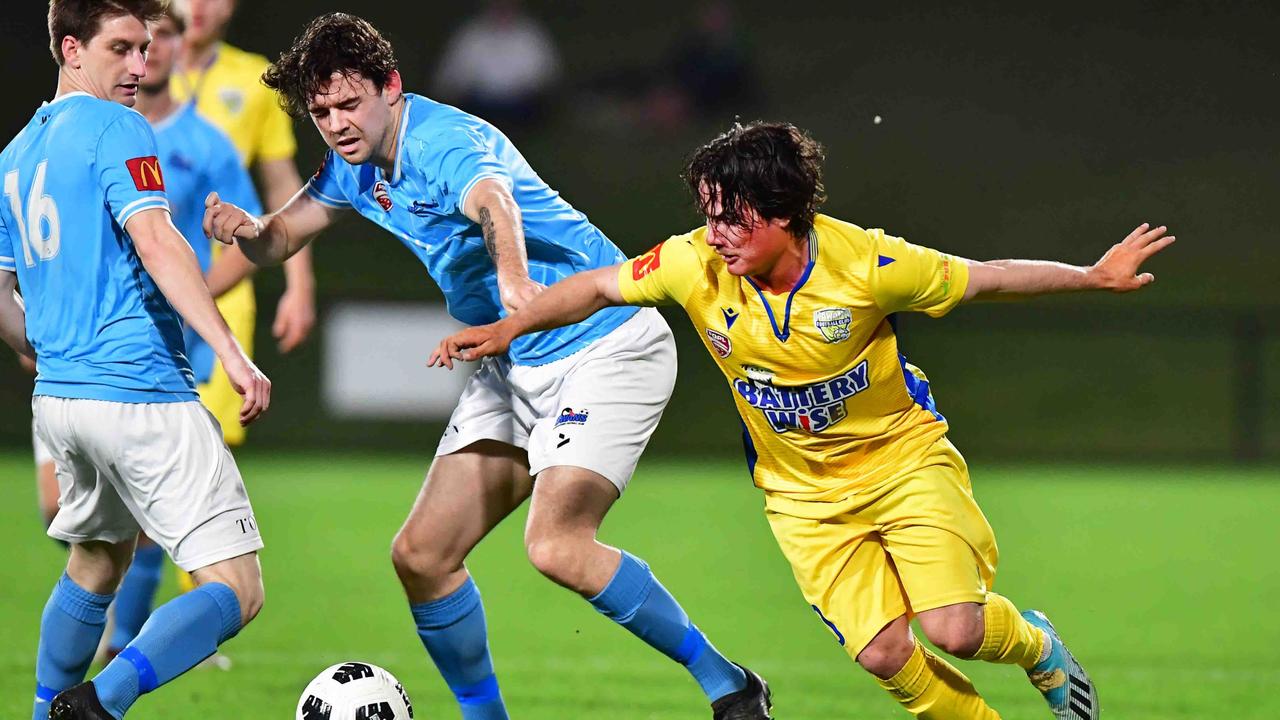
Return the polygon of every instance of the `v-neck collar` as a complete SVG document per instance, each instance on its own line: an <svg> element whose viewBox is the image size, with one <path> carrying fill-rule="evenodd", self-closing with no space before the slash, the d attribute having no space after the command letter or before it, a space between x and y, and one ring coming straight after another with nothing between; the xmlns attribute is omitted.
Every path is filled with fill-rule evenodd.
<svg viewBox="0 0 1280 720"><path fill-rule="evenodd" d="M393 186L399 183L402 176L402 161L404 153L404 141L409 123L411 100L409 96L405 94L400 126L397 132L397 142L396 155L391 178L386 178L385 173L379 168L379 175Z"/></svg>
<svg viewBox="0 0 1280 720"><path fill-rule="evenodd" d="M811 231L808 241L809 259L802 274L787 296L784 312L784 321L780 330L770 304L763 291L756 282L748 276L745 278L756 292L766 312L775 336L780 341L785 343L790 337L790 314L793 300L797 292L802 288L809 278L815 265L818 253L817 231Z"/></svg>

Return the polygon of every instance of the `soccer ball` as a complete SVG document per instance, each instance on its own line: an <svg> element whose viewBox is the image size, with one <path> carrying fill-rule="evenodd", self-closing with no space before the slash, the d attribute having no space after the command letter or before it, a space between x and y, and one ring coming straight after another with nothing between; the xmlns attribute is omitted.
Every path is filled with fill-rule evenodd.
<svg viewBox="0 0 1280 720"><path fill-rule="evenodd" d="M411 720L414 716L411 702L402 685L387 671L372 664L360 662L348 662L329 667L318 675L304 690L297 705L296 720Z"/></svg>

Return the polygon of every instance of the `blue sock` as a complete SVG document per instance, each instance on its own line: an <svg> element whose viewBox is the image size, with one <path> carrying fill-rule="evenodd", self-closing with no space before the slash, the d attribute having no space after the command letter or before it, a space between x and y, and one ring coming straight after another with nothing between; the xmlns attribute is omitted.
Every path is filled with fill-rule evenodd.
<svg viewBox="0 0 1280 720"><path fill-rule="evenodd" d="M108 646L117 651L128 645L137 635L150 614L156 591L162 575L164 552L158 545L148 545L137 547L132 563L117 593L114 608L115 625Z"/></svg>
<svg viewBox="0 0 1280 720"><path fill-rule="evenodd" d="M64 573L53 590L42 615L36 667L36 698L33 710L33 720L47 720L50 702L56 694L82 682L95 653L106 623L106 611L114 596L96 594L79 587Z"/></svg>
<svg viewBox="0 0 1280 720"><path fill-rule="evenodd" d="M240 629L240 603L231 588L222 583L208 583L176 598L156 609L134 640L92 680L104 708L115 718L122 718L140 695L149 692L181 675L215 652L218 646L235 635Z"/></svg>
<svg viewBox="0 0 1280 720"><path fill-rule="evenodd" d="M691 621L675 599L655 577L643 561L622 550L622 559L618 569L606 587L589 601L599 612L613 620L668 657L686 667L711 701L745 688L746 674L719 653Z"/></svg>
<svg viewBox="0 0 1280 720"><path fill-rule="evenodd" d="M420 639L460 705L463 720L505 720L509 717L501 696L489 651L485 616L480 594L473 580L469 577L460 588L448 596L432 601L411 606Z"/></svg>

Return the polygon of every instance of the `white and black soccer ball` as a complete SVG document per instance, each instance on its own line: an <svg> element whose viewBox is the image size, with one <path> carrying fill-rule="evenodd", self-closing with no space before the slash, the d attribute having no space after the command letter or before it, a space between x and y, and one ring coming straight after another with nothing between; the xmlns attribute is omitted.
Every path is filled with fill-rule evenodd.
<svg viewBox="0 0 1280 720"><path fill-rule="evenodd" d="M318 675L304 690L297 705L296 720L410 720L414 717L412 703L403 687L394 676L383 668L365 662L347 662L329 667Z"/></svg>

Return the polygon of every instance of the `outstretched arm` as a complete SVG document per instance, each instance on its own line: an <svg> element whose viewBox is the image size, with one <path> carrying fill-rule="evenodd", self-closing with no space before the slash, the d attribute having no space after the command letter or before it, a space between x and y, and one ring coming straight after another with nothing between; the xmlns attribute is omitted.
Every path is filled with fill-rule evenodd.
<svg viewBox="0 0 1280 720"><path fill-rule="evenodd" d="M17 286L17 274L4 269L0 274L0 337L23 358L34 361L35 353L28 340L25 329L25 313L19 297L15 291Z"/></svg>
<svg viewBox="0 0 1280 720"><path fill-rule="evenodd" d="M270 400L271 383L247 357L217 309L201 274L198 262L188 242L173 225L168 210L156 208L137 212L126 221L126 228L141 262L167 300L182 317L212 348L221 362L235 390L245 398L239 417L242 425L247 425L267 410Z"/></svg>
<svg viewBox="0 0 1280 720"><path fill-rule="evenodd" d="M1090 267L1074 266L1056 262L1027 260L965 261L969 268L969 282L963 300L967 302L977 301L1017 299L1047 294L1089 290L1105 290L1115 292L1132 292L1155 281L1154 274L1138 272L1143 262L1174 242L1175 236L1165 236L1167 228L1163 226L1152 228L1144 222Z"/></svg>
<svg viewBox="0 0 1280 720"><path fill-rule="evenodd" d="M222 201L216 192L210 193L205 202L206 210L203 223L205 235L225 244L237 243L247 259L259 266L280 264L306 247L313 237L336 221L337 211L325 206L311 198L304 189L300 191L278 211L259 218L253 216L236 205Z"/></svg>
<svg viewBox="0 0 1280 720"><path fill-rule="evenodd" d="M626 304L620 292L618 281L618 266L614 265L576 274L557 283L539 294L517 312L495 323L465 329L443 340L428 360L428 366L445 366L452 369L454 359L473 360L506 352L514 338L536 331L565 326L584 320L605 307Z"/></svg>
<svg viewBox="0 0 1280 720"><path fill-rule="evenodd" d="M486 248L495 264L501 301L509 313L518 311L542 290L543 286L529 278L521 211L510 191L502 182L492 178L486 178L477 182L467 195L462 210L465 216L480 225Z"/></svg>

